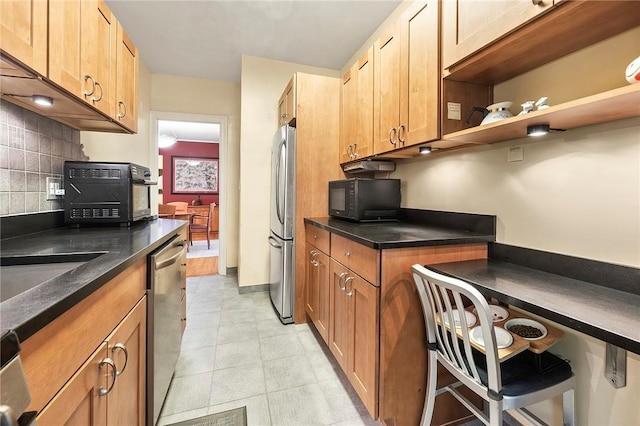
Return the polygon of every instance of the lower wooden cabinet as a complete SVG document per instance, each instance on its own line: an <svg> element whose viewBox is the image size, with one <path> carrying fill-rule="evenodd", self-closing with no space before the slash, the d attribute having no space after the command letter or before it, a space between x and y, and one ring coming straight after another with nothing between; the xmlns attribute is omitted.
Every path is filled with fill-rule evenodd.
<svg viewBox="0 0 640 426"><path fill-rule="evenodd" d="M354 389L373 418L377 418L378 388L379 300L379 288L374 286L352 271L331 258L330 271L331 281L330 294L329 327L330 349L347 376Z"/></svg>
<svg viewBox="0 0 640 426"><path fill-rule="evenodd" d="M44 425L144 425L145 399L146 319L146 295L140 301L65 385L37 416L37 423Z"/></svg>
<svg viewBox="0 0 640 426"><path fill-rule="evenodd" d="M306 281L305 310L323 339L327 344L329 331L329 294L330 290L329 273L329 256L307 242L307 248L308 262L306 270Z"/></svg>

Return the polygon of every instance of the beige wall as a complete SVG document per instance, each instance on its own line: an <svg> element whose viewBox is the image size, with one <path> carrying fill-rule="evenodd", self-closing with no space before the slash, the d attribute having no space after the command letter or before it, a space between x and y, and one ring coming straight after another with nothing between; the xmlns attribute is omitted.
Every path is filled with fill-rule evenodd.
<svg viewBox="0 0 640 426"><path fill-rule="evenodd" d="M426 159L401 162L392 176L403 180L403 206L415 208L493 214L498 218L497 238L498 242L636 267L640 267L640 117L551 134L539 139L527 138L444 153L435 153ZM640 28L547 65L495 87L495 101L512 100L518 105L525 100L548 96L551 105L624 85L623 70L640 50ZM567 337L550 350L571 360L577 381L576 402L579 425L640 425L640 355L628 353L627 387L614 390L603 377L606 344L569 328L562 327ZM524 147L524 161L507 163L507 150L515 145ZM550 410L548 405L536 408L539 415L548 416ZM520 110L514 105L511 112L516 113Z"/></svg>
<svg viewBox="0 0 640 426"><path fill-rule="evenodd" d="M152 138L150 111L219 116L227 116L227 164L224 165L225 175L221 177L221 182L227 189L224 200L220 203L226 214L225 232L226 256L226 267L236 267L238 263L238 211L240 110L240 85L235 82L216 81L150 73L145 65L141 62L139 85L139 114L138 133L134 135L125 135L91 132L82 132L81 141L85 146L85 151L93 160L137 162L157 170L157 144ZM153 199L152 205L156 204L157 199Z"/></svg>
<svg viewBox="0 0 640 426"><path fill-rule="evenodd" d="M240 189L239 258L238 277L240 286L259 285L269 283L269 247L270 175L271 171L270 156L272 138L278 126L277 103L285 87L295 72L301 72L338 77L338 71L248 56L244 55L242 59L241 88L241 113L242 121L241 128Z"/></svg>

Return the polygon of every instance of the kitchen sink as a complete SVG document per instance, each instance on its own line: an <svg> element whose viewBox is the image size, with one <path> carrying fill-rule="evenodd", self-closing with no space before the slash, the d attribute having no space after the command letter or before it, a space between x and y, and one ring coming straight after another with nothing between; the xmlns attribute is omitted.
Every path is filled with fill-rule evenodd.
<svg viewBox="0 0 640 426"><path fill-rule="evenodd" d="M4 257L0 258L0 303L4 301L76 268L107 252L86 252L82 253L73 253L38 255L13 256Z"/></svg>

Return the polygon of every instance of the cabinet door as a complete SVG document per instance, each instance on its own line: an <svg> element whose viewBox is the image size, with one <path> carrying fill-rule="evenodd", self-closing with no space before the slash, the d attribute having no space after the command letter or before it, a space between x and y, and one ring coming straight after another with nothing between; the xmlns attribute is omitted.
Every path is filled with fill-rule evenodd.
<svg viewBox="0 0 640 426"><path fill-rule="evenodd" d="M379 356L378 352L379 332L379 288L375 287L354 273L350 273L345 281L347 298L349 299L348 320L349 335L348 342L347 376L367 409L373 418L377 418L378 384L378 366Z"/></svg>
<svg viewBox="0 0 640 426"><path fill-rule="evenodd" d="M109 356L114 362L117 372L117 378L112 390L108 395L108 410L107 417L109 425L137 425L141 426L145 424L145 396L146 374L146 295L138 303L134 308L123 320L107 339Z"/></svg>
<svg viewBox="0 0 640 426"><path fill-rule="evenodd" d="M116 78L116 113L115 118L124 126L133 132L137 132L138 68L138 52L136 47L131 41L122 27L118 22L117 30L116 65L117 69Z"/></svg>
<svg viewBox="0 0 640 426"><path fill-rule="evenodd" d="M413 4L403 15L401 19L401 32L402 36L400 77L400 122L399 139L404 140L403 147L438 139L440 135L440 114L439 110L440 100L440 70L438 37L439 33L438 22L438 1L431 0L427 3L422 2Z"/></svg>
<svg viewBox="0 0 640 426"><path fill-rule="evenodd" d="M344 282L348 274L348 270L333 259L330 259L330 286L329 297L330 301L329 312L329 347L337 362L345 372L348 371L347 364L348 338L348 307L349 299L345 290L345 286Z"/></svg>
<svg viewBox="0 0 640 426"><path fill-rule="evenodd" d="M373 142L374 108L373 102L374 92L374 76L373 53L373 46L360 58L357 64L357 80L356 125L354 154L356 159L370 156L373 152Z"/></svg>
<svg viewBox="0 0 640 426"><path fill-rule="evenodd" d="M47 2L40 0L2 0L0 4L0 48L7 53L42 75L47 75L47 19Z"/></svg>
<svg viewBox="0 0 640 426"><path fill-rule="evenodd" d="M82 0L81 39L81 66L84 75L89 77L84 83L84 89L89 91L90 95L84 95L84 99L104 113L110 116L114 116L115 109L116 75L115 69L116 59L116 19L103 0ZM95 87L91 82L95 82Z"/></svg>
<svg viewBox="0 0 640 426"><path fill-rule="evenodd" d="M106 390L113 382L113 367L104 362L107 357L107 344L103 343L99 347L39 414L36 419L37 424L45 425L107 426L107 395L100 395L100 390Z"/></svg>
<svg viewBox="0 0 640 426"><path fill-rule="evenodd" d="M392 29L374 44L375 66L375 84L374 91L375 113L374 143L374 153L380 153L392 150L399 146L398 135L398 128L400 121L399 107L400 67L400 39L398 26L394 25Z"/></svg>
<svg viewBox="0 0 640 426"><path fill-rule="evenodd" d="M78 0L49 0L49 45L50 51L56 53L49 56L49 70L48 77L53 81L78 97L83 98L84 78L81 61L82 54L81 35L82 2Z"/></svg>
<svg viewBox="0 0 640 426"><path fill-rule="evenodd" d="M345 163L354 160L354 153L353 144L356 143L357 103L357 69L355 65L342 76L341 95L340 122L341 127L340 132L340 163Z"/></svg>
<svg viewBox="0 0 640 426"><path fill-rule="evenodd" d="M285 124L286 112L286 93L283 93L280 98L278 102L278 125L279 127Z"/></svg>
<svg viewBox="0 0 640 426"><path fill-rule="evenodd" d="M325 342L328 342L329 326L329 291L330 287L329 276L329 257L310 244L307 244L308 263L307 264L306 296L305 305L306 310L314 325Z"/></svg>
<svg viewBox="0 0 640 426"><path fill-rule="evenodd" d="M543 0L536 3L529 0L444 0L442 4L442 20L443 24L442 43L443 67L447 68L527 22L554 5L552 0Z"/></svg>

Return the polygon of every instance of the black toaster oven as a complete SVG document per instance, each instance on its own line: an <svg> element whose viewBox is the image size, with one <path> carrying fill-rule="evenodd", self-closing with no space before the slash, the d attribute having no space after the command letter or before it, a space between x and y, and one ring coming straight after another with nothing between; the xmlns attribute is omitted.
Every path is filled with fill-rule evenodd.
<svg viewBox="0 0 640 426"><path fill-rule="evenodd" d="M157 183L150 181L151 175L149 168L132 163L100 162L66 161L64 165L64 203L65 223L74 225L89 224L113 224L130 225L135 222L151 217L151 186Z"/></svg>

